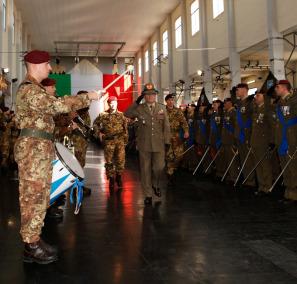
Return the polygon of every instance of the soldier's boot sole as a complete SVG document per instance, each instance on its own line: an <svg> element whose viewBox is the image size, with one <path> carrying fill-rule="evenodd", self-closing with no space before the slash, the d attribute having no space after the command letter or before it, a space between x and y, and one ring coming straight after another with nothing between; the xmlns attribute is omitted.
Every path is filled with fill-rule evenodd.
<svg viewBox="0 0 297 284"><path fill-rule="evenodd" d="M57 261L58 259L58 257L56 256L50 259L45 260L37 259L33 257L27 256L23 256L23 262L26 263L35 263L43 265L49 264Z"/></svg>

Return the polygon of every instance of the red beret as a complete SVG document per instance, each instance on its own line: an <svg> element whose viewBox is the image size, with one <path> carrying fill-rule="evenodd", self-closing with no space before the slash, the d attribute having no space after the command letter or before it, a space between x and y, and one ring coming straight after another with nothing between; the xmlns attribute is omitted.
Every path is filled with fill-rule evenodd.
<svg viewBox="0 0 297 284"><path fill-rule="evenodd" d="M281 80L277 81L276 85L290 85L290 82L287 80Z"/></svg>
<svg viewBox="0 0 297 284"><path fill-rule="evenodd" d="M118 100L117 97L113 96L110 96L108 99L108 103L113 101L117 101Z"/></svg>
<svg viewBox="0 0 297 284"><path fill-rule="evenodd" d="M24 57L24 61L30 63L34 64L38 64L45 63L50 61L50 56L48 52L44 51L36 50L35 50L28 52Z"/></svg>
<svg viewBox="0 0 297 284"><path fill-rule="evenodd" d="M47 78L45 79L40 83L44 86L52 86L56 85L56 80L49 78Z"/></svg>

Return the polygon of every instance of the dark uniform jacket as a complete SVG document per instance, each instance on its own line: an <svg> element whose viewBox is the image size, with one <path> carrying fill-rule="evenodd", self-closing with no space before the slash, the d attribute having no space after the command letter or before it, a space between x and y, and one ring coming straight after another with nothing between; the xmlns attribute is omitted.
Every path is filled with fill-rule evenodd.
<svg viewBox="0 0 297 284"><path fill-rule="evenodd" d="M223 122L222 135L222 144L225 145L234 145L236 140L234 134L235 127L236 121L236 111L234 107L233 107L227 111L224 112Z"/></svg>

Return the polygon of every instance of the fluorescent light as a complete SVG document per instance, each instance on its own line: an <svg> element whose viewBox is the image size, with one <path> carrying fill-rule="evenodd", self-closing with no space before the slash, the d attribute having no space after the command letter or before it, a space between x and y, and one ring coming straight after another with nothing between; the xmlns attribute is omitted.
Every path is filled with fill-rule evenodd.
<svg viewBox="0 0 297 284"><path fill-rule="evenodd" d="M203 72L202 70L198 70L197 72L198 76L202 76Z"/></svg>
<svg viewBox="0 0 297 284"><path fill-rule="evenodd" d="M216 94L216 91L213 91L212 94Z"/></svg>
<svg viewBox="0 0 297 284"><path fill-rule="evenodd" d="M9 73L9 68L2 68L2 72L5 74Z"/></svg>
<svg viewBox="0 0 297 284"><path fill-rule="evenodd" d="M247 82L247 84L251 84L256 82L256 80L251 80Z"/></svg>

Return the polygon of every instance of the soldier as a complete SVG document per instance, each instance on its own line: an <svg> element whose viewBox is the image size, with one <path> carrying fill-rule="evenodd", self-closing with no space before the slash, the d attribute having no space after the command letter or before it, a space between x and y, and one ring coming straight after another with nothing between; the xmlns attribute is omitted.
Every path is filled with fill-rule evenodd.
<svg viewBox="0 0 297 284"><path fill-rule="evenodd" d="M222 157L220 152L217 157L216 156L217 152L222 150L220 150L222 143L221 136L222 132L223 120L223 105L222 101L216 99L213 103L213 111L210 117L210 129L209 140L211 148L210 153L212 160L216 157L215 163L214 161L215 166L216 176L221 179L224 173L223 162Z"/></svg>
<svg viewBox="0 0 297 284"><path fill-rule="evenodd" d="M12 169L15 169L14 149L14 146L18 137L20 132L16 124L15 115L13 111L11 111L11 120L8 124L7 126L10 130L10 140L9 145L10 143L9 152L9 161L11 167L12 165Z"/></svg>
<svg viewBox="0 0 297 284"><path fill-rule="evenodd" d="M65 113L88 106L91 99L99 99L99 95L95 92L81 95L61 98L56 98L48 94L40 83L43 79L47 78L51 68L49 63L50 57L47 52L35 50L28 53L24 57L27 73L25 80L21 84L17 92L16 103L16 120L18 128L21 129L20 135L15 145L15 157L19 170L19 196L21 216L21 234L24 244L24 262L34 262L42 264L47 264L57 260L57 250L44 242L40 237L46 211L49 204L49 197L52 175L52 161L54 158L53 135L54 125L53 116L59 113L65 112Z"/></svg>
<svg viewBox="0 0 297 284"><path fill-rule="evenodd" d="M1 140L1 152L2 156L1 165L1 169L3 173L6 173L9 167L10 145L10 138L11 130L8 124L9 123L11 119L11 115L10 111L8 107L7 107L2 108L2 109L4 117L3 116L4 122L4 129Z"/></svg>
<svg viewBox="0 0 297 284"><path fill-rule="evenodd" d="M160 104L156 102L156 96L158 92L152 83L146 83L142 93L135 102L129 107L125 113L126 117L134 119L137 118L138 124L136 136L140 159L141 181L145 196L144 205L152 205L152 190L159 199L161 196L160 183L160 179L165 166L165 148L168 148L170 144L170 127L166 109ZM144 97L145 103L139 104Z"/></svg>
<svg viewBox="0 0 297 284"><path fill-rule="evenodd" d="M251 146L253 150L254 158L255 162L259 161L268 150L272 151L274 147L273 145L274 141L271 108L268 101L265 101L263 93L257 92L255 96L255 106L252 118L253 118L252 130L251 139ZM272 185L272 166L271 155L267 154L266 156L258 166L256 169L256 173L258 184L258 190L257 195L263 195L269 192Z"/></svg>
<svg viewBox="0 0 297 284"><path fill-rule="evenodd" d="M113 192L115 184L115 180L120 190L123 186L122 181L122 173L125 167L125 146L128 142L128 138L127 119L125 118L123 113L117 110L117 97L111 96L108 100L109 110L99 115L95 120L93 126L95 134L96 134L98 138L101 133L104 147L104 151L106 174L109 181L109 188L111 193Z"/></svg>
<svg viewBox="0 0 297 284"><path fill-rule="evenodd" d="M289 165L285 170L283 174L283 178L286 189L285 191L284 202L286 203L297 202L297 182L296 175L297 159L296 155L292 157L295 152L297 148L297 96L291 92L292 88L290 83L286 80L280 80L276 85L276 93L280 98L277 105L277 120L275 134L275 140L278 147L278 152L282 169L284 169L284 167L289 160L292 159Z"/></svg>
<svg viewBox="0 0 297 284"><path fill-rule="evenodd" d="M224 115L223 119L222 138L222 159L224 164L223 168L226 169L231 162L236 152L236 140L234 134L236 119L236 111L233 105L232 98L228 98L224 100ZM227 174L226 181L227 184L234 184L235 181L238 174L239 162L237 158L232 164L230 169Z"/></svg>
<svg viewBox="0 0 297 284"><path fill-rule="evenodd" d="M235 136L237 140L237 144L241 166L243 166L244 161L247 160L243 170L243 176L246 177L250 172L254 166L254 162L253 155L249 155L248 159L246 160L250 147L250 142L252 123L253 104L252 97L248 97L248 91L249 89L247 84L243 83L237 85L236 95L239 100L236 115ZM249 187L255 187L255 177L254 172L247 181L245 185Z"/></svg>
<svg viewBox="0 0 297 284"><path fill-rule="evenodd" d="M174 106L174 94L168 94L165 98L166 104L166 108L169 121L170 125L171 135L171 146L169 150L166 154L167 173L168 177L169 185L173 185L173 176L175 171L178 167L179 163L181 160L182 156L181 156L184 151L184 144L182 139L189 139L189 128L185 117L181 110ZM181 138L181 133L183 137Z"/></svg>

